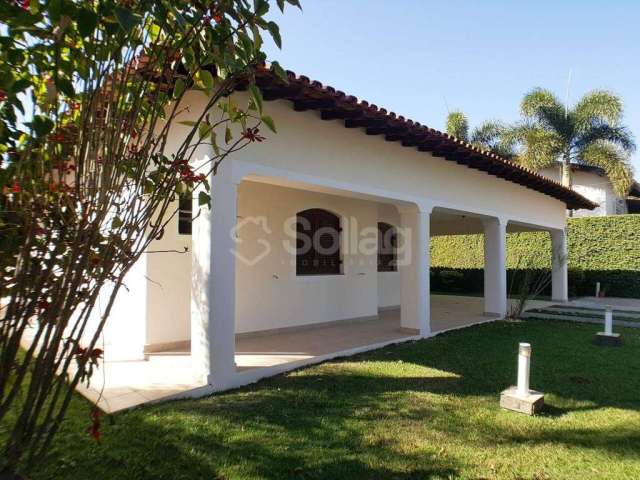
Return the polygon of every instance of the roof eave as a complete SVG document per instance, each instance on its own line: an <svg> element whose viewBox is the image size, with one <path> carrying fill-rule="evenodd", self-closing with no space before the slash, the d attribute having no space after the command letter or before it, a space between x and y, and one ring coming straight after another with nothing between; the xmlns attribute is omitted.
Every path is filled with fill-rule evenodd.
<svg viewBox="0 0 640 480"><path fill-rule="evenodd" d="M416 148L420 151L429 152L434 156L466 166L523 186L553 197L564 202L569 209L595 209L597 205L576 192L531 170L489 152L478 149L470 144L377 106L303 76L299 76L291 71L287 71L288 83L283 82L268 67L262 66L256 72L256 84L261 90L265 101L269 101L281 99L290 101L295 111L318 110L322 120L343 120L345 128L364 128L367 135L384 135L386 141L398 142L405 147ZM240 82L235 89L242 90L248 86Z"/></svg>

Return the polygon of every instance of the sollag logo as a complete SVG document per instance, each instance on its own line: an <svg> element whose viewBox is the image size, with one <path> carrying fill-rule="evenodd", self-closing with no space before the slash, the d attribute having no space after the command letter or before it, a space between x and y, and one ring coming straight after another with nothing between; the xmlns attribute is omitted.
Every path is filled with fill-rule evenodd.
<svg viewBox="0 0 640 480"><path fill-rule="evenodd" d="M271 251L271 244L267 238L272 232L268 225L267 218L263 216L242 217L237 223L235 227L231 230L230 234L236 245L233 252L237 259L248 266L254 266L268 255ZM256 247L250 247L248 245L244 254L239 251L238 245L244 241L243 236L248 239L250 238L256 241Z"/></svg>
<svg viewBox="0 0 640 480"><path fill-rule="evenodd" d="M356 256L375 258L382 248L394 250L397 266L407 265L411 259L410 228L396 228L384 231L384 237L380 237L377 226L360 227L358 219L354 217L342 217L337 226L322 226L312 225L308 218L297 216L287 218L279 231L270 227L266 216L249 216L240 218L230 234L236 245L233 252L237 259L247 266L255 266L273 252L275 255L273 241L280 243L289 263L295 264L296 258L312 251L322 255L334 255L339 253L341 257ZM285 237L278 241L280 231ZM387 249L382 253L391 253Z"/></svg>

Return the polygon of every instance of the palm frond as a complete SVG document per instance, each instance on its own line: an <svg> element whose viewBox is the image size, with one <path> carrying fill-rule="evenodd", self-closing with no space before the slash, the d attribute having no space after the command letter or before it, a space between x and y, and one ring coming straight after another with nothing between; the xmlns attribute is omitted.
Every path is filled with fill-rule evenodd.
<svg viewBox="0 0 640 480"><path fill-rule="evenodd" d="M516 155L515 148L516 143L503 134L510 129L500 121L485 121L473 130L470 137L470 141L473 145L485 150L487 150L508 159L512 159Z"/></svg>
<svg viewBox="0 0 640 480"><path fill-rule="evenodd" d="M581 163L602 168L612 185L616 194L622 197L627 195L633 183L633 170L629 161L629 154L609 142L595 142L588 145L580 151L578 161Z"/></svg>
<svg viewBox="0 0 640 480"><path fill-rule="evenodd" d="M631 132L625 126L612 126L603 122L599 122L586 130L575 140L574 145L579 152L586 148L591 144L601 142L608 142L617 146L626 152L631 153L635 151L636 146Z"/></svg>
<svg viewBox="0 0 640 480"><path fill-rule="evenodd" d="M467 142L469 141L469 127L468 120L464 113L460 111L453 111L447 116L446 127L446 133L464 141Z"/></svg>
<svg viewBox="0 0 640 480"><path fill-rule="evenodd" d="M623 104L621 98L610 92L602 90L595 90L584 95L572 110L572 112L578 124L581 129L586 129L595 122L605 122L615 126L620 122L623 112Z"/></svg>
<svg viewBox="0 0 640 480"><path fill-rule="evenodd" d="M534 170L538 170L553 166L562 153L564 144L563 138L558 134L530 123L525 123L514 126L503 133L503 141L511 143L513 145L520 144L522 148L517 158L518 163Z"/></svg>
<svg viewBox="0 0 640 480"><path fill-rule="evenodd" d="M539 88L536 88L524 96L521 105L521 112L526 118L539 124L539 126L548 130L552 130L568 140L573 136L574 126L572 120L567 114L565 108L560 101L551 91Z"/></svg>
<svg viewBox="0 0 640 480"><path fill-rule="evenodd" d="M475 143L487 144L491 144L498 140L505 128L501 122L495 121L485 121L473 130L471 134L470 140Z"/></svg>

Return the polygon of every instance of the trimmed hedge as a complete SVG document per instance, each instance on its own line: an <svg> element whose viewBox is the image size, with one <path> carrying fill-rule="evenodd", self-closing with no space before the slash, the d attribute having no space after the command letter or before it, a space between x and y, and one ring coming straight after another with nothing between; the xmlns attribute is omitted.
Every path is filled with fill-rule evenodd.
<svg viewBox="0 0 640 480"><path fill-rule="evenodd" d="M640 298L640 215L622 215L616 216L573 218L568 220L569 276L570 295L594 295L595 285L599 281L607 296ZM431 241L432 287L433 291L468 293L482 293L484 257L483 250L484 235L434 236ZM508 233L507 241L508 286L513 276L526 269L550 269L552 253L550 235L546 232Z"/></svg>

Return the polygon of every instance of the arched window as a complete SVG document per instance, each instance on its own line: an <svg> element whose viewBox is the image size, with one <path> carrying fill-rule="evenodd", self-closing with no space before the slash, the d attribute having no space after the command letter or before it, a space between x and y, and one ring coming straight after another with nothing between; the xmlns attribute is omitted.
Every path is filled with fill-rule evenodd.
<svg viewBox="0 0 640 480"><path fill-rule="evenodd" d="M325 210L319 209L309 209L297 213L296 225L297 239L296 275L328 275L341 273L340 244L340 221L339 217Z"/></svg>
<svg viewBox="0 0 640 480"><path fill-rule="evenodd" d="M382 222L378 222L378 272L393 272L397 271L397 240L396 229L392 225Z"/></svg>

